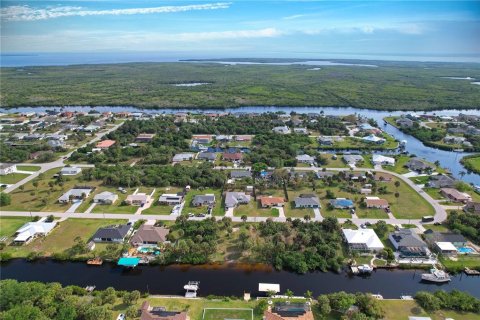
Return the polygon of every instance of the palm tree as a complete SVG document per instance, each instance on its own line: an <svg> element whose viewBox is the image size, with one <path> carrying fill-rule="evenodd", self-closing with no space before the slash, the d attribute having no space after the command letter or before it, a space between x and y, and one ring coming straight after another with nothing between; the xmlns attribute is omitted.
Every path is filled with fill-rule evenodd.
<svg viewBox="0 0 480 320"><path fill-rule="evenodd" d="M288 297L288 299L291 299L292 298L294 294L293 291L292 291L289 289L286 290L284 295Z"/></svg>

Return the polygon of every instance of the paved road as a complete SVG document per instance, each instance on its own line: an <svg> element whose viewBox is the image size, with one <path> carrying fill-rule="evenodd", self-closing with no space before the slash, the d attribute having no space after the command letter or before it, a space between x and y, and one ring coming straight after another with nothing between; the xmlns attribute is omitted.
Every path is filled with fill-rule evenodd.
<svg viewBox="0 0 480 320"><path fill-rule="evenodd" d="M75 149L59 159L53 162L36 164L35 165L41 167L39 171L35 172L29 176L20 181L16 183L11 185L2 192L8 193L14 190L39 176L40 174L52 169L65 166L64 162L64 158L70 157L73 152L78 149ZM93 139L79 147L80 148L84 147L88 144L93 143L99 141L102 137L111 132L119 128L124 122L122 122L103 132L97 133ZM87 167L92 167L95 165L87 164L78 165L78 166ZM17 164L20 165L32 165L32 163L26 163L24 164Z"/></svg>

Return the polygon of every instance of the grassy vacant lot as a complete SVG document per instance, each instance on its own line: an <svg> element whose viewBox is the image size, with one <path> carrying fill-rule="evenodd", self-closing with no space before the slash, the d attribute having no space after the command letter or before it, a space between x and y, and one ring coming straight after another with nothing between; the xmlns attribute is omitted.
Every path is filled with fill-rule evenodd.
<svg viewBox="0 0 480 320"><path fill-rule="evenodd" d="M222 197L220 190L214 189L205 189L201 190L189 190L185 198L185 204L181 214L194 213L192 214L203 213L207 213L207 206L202 206L196 207L192 205L192 201L195 195L214 194L216 202L213 211L213 215L219 216L224 215L225 211L224 205Z"/></svg>
<svg viewBox="0 0 480 320"><path fill-rule="evenodd" d="M7 246L3 251L11 253L13 257L26 257L31 252L39 252L46 256L50 256L55 253L60 253L72 247L76 237L80 237L87 242L99 227L126 222L123 220L96 219L77 219L71 218L62 222L48 235L44 238L38 238L26 245L22 246Z"/></svg>
<svg viewBox="0 0 480 320"><path fill-rule="evenodd" d="M474 155L462 158L461 162L464 166L467 169L476 173L480 173L480 154L476 154L478 155Z"/></svg>
<svg viewBox="0 0 480 320"><path fill-rule="evenodd" d="M332 159L333 154L322 154L321 157L327 160L327 164L325 165L320 166L320 167L340 168L344 168L348 167L344 161L343 161L341 156L339 155L337 155L337 159Z"/></svg>
<svg viewBox="0 0 480 320"><path fill-rule="evenodd" d="M385 133L384 138L386 139L385 143L381 144L377 144L364 141L360 138L356 137L346 137L341 140L337 140L330 146L320 145L318 149L329 149L346 150L350 149L371 150L379 150L394 149L398 147L398 142L395 141L394 138L386 134Z"/></svg>
<svg viewBox="0 0 480 320"><path fill-rule="evenodd" d="M40 166L30 165L17 165L17 169L19 170L26 171L30 171L34 172L39 171L41 167Z"/></svg>
<svg viewBox="0 0 480 320"><path fill-rule="evenodd" d="M404 320L413 315L421 317L421 316L425 317L429 316L434 320L442 320L448 318L467 320L476 320L480 319L479 315L471 313L462 313L454 311L446 311L442 310L431 313L429 313L422 309L415 301L401 300L380 300L381 305L385 313L385 319L392 320Z"/></svg>
<svg viewBox="0 0 480 320"><path fill-rule="evenodd" d="M253 320L253 309L237 308L228 309L222 308L204 308L202 320L225 320L223 319Z"/></svg>
<svg viewBox="0 0 480 320"><path fill-rule="evenodd" d="M14 184L20 181L29 176L29 174L21 173L10 173L12 174L5 175L1 175L0 178L0 184Z"/></svg>
<svg viewBox="0 0 480 320"><path fill-rule="evenodd" d="M349 107L397 110L419 110L449 108L463 109L477 107L480 94L468 81L458 81L441 78L447 74L479 73L478 65L468 64L368 61L381 68L362 68L354 66L323 66L319 71L311 72L308 66L298 65L277 66L239 65L227 66L209 63L127 63L123 64L9 68L2 68L1 78L3 93L0 102L3 107L33 105L45 106L54 105L131 105L145 107L216 107L250 105L316 106ZM209 85L193 87L175 87L171 83L186 83L208 81Z"/></svg>
<svg viewBox="0 0 480 320"><path fill-rule="evenodd" d="M253 199L247 204L243 204L234 209L234 216L240 217L244 215L246 215L250 217L278 217L279 215L278 209L270 209L262 208L259 201L254 201Z"/></svg>
<svg viewBox="0 0 480 320"><path fill-rule="evenodd" d="M480 256L479 256L458 255L456 259L456 261L448 258L441 258L441 261L444 266L449 270L453 271L458 272L462 271L465 267L467 267L471 269L475 269L480 270Z"/></svg>
<svg viewBox="0 0 480 320"><path fill-rule="evenodd" d="M10 237L23 225L28 222L32 221L32 217L0 217L0 237Z"/></svg>

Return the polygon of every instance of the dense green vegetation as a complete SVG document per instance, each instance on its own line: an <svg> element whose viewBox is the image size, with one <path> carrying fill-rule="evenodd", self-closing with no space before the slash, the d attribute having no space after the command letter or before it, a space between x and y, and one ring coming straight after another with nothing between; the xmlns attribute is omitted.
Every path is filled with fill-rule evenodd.
<svg viewBox="0 0 480 320"><path fill-rule="evenodd" d="M480 174L480 154L473 154L475 155L471 155L463 157L460 161L467 170L475 173Z"/></svg>
<svg viewBox="0 0 480 320"><path fill-rule="evenodd" d="M471 240L479 244L480 242L480 215L465 213L467 214L460 214L456 211L452 211L448 216L446 223L447 227L455 232L460 233Z"/></svg>
<svg viewBox="0 0 480 320"><path fill-rule="evenodd" d="M441 290L432 294L432 293L424 291L420 291L415 295L415 299L420 306L425 309L429 311L435 311L440 309L461 311L466 312L480 313L480 300L466 293L457 290L453 290L449 292Z"/></svg>
<svg viewBox="0 0 480 320"><path fill-rule="evenodd" d="M395 62L369 61L370 64L377 64L377 68L349 66L323 66L321 70L311 71L308 66L296 65L285 66L247 65L225 66L221 64L203 63L129 63L125 64L8 68L1 68L2 94L0 101L1 107L26 106L81 105L104 106L132 105L142 107L225 107L251 105L308 106L334 106L397 110L421 110L445 108L479 108L480 91L468 81L445 79L444 76L463 76L467 73L476 78L480 77L480 68L474 64L414 62ZM177 87L172 84L202 82L211 84L192 87Z"/></svg>

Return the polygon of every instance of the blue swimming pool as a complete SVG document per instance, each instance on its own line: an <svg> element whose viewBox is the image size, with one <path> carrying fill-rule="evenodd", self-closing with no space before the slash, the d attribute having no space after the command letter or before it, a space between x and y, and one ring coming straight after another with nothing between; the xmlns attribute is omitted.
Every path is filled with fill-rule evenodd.
<svg viewBox="0 0 480 320"><path fill-rule="evenodd" d="M473 253L475 252L472 248L468 247L460 247L462 248L458 248L457 251L460 253L465 253L463 254L469 253Z"/></svg>

